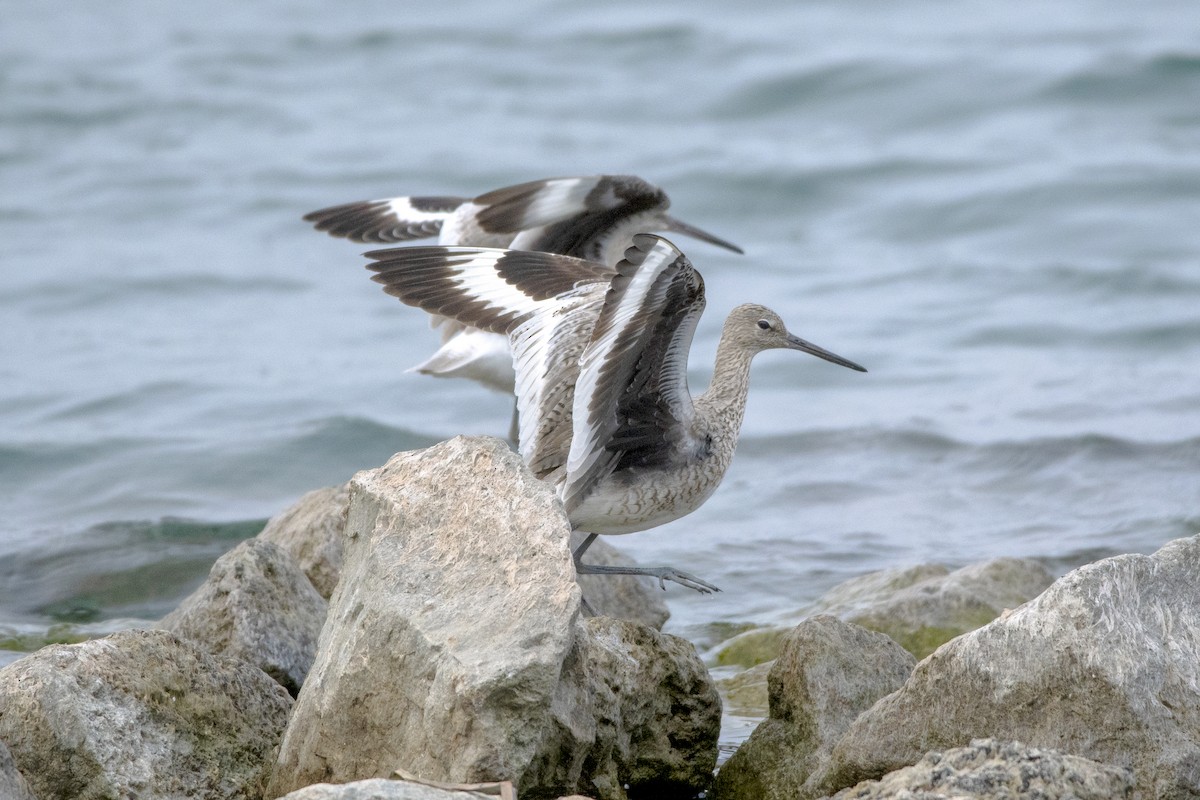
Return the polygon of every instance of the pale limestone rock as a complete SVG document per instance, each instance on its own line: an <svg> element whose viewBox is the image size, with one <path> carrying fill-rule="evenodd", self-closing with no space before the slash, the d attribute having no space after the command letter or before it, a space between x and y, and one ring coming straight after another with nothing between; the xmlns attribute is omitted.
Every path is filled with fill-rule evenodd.
<svg viewBox="0 0 1200 800"><path fill-rule="evenodd" d="M813 613L827 613L866 628L887 634L919 658L923 658L946 641L987 624L1006 610L1015 608L1044 591L1055 579L1044 565L1031 559L998 558L950 571L940 564L881 571L847 581L826 593L814 606Z"/></svg>
<svg viewBox="0 0 1200 800"><path fill-rule="evenodd" d="M1051 584L1054 576L1040 563L1031 559L999 558L951 570L940 564L930 564L883 570L863 575L837 585L815 602L805 615L829 614L865 628L889 635L920 659L948 640L986 624L1004 612L1032 599ZM718 664L751 666L773 660L789 627L752 629L729 640L716 652Z"/></svg>
<svg viewBox="0 0 1200 800"><path fill-rule="evenodd" d="M349 497L349 483L341 486L317 490L304 495L297 504L271 519L258 537L280 545L292 553L323 597L329 598L340 576L342 567L342 540ZM586 600L597 614L640 622L660 629L669 617L664 594L653 579L636 576L584 575L577 577ZM597 565L630 565L633 561L601 537L588 548L585 561ZM571 549L581 542L584 534L571 534Z"/></svg>
<svg viewBox="0 0 1200 800"><path fill-rule="evenodd" d="M532 477L516 455L498 440L458 438L426 450L397 455L382 468L358 474L351 483L342 579L334 593L314 663L281 746L271 789L278 794L320 781L347 781L389 776L397 767L424 779L457 783L509 780L536 796L577 791L603 798L624 798L624 785L650 785L677 792L703 790L715 761L720 702L691 644L643 626L605 618L583 620L567 543L569 524L551 488Z"/></svg>
<svg viewBox="0 0 1200 800"><path fill-rule="evenodd" d="M916 763L927 751L957 747L983 736L1021 742L1132 769L1137 780L1136 798L1180 798L1200 795L1200 536L1173 541L1151 556L1123 554L1072 571L1031 602L983 628L948 642L921 663L903 688L880 701L854 722L819 779L829 792Z"/></svg>

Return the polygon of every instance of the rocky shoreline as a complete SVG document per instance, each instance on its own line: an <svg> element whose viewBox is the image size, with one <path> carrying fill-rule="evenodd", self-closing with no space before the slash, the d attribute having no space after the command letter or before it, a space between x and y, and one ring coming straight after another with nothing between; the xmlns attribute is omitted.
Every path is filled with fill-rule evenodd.
<svg viewBox="0 0 1200 800"><path fill-rule="evenodd" d="M216 562L206 583L152 630L133 630L78 644L47 646L0 669L0 798L414 798L442 800L519 795L523 800L578 795L603 800L707 797L725 800L796 798L1200 798L1200 536L1176 540L1152 555L1121 555L1082 567L1056 580L1037 562L1004 558L955 570L931 566L875 573L836 587L795 627L747 632L714 650L709 659L734 674L715 679L690 642L659 631L668 614L657 587L645 579L586 576L577 583L571 564L566 519L550 488L534 479L503 442L460 437L358 474L348 486L315 491ZM723 698L743 715L766 718L715 775ZM595 562L623 556L597 542L588 553ZM581 614L581 595L599 616Z"/></svg>

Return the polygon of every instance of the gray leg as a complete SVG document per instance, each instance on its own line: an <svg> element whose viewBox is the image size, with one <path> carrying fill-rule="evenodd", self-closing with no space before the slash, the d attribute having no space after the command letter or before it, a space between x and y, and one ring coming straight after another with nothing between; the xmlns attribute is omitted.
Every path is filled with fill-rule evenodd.
<svg viewBox="0 0 1200 800"><path fill-rule="evenodd" d="M702 593L709 593L721 591L718 587L688 573L668 567L640 567L589 565L581 562L581 557L598 535L591 532L572 554L577 574L629 575L646 576L657 578L661 588L665 590L665 582L669 580Z"/></svg>

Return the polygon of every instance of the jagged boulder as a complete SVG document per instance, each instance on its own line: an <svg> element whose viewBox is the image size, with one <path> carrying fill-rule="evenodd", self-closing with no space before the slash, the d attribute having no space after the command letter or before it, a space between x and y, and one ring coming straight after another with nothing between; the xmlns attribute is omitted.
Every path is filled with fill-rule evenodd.
<svg viewBox="0 0 1200 800"><path fill-rule="evenodd" d="M0 739L8 745L14 761L38 798L190 797L217 800L261 798L270 759L284 729L293 698L261 670L241 660L213 655L167 631L132 630L78 644L46 647L0 670Z"/></svg>
<svg viewBox="0 0 1200 800"><path fill-rule="evenodd" d="M1031 559L999 558L968 565L953 571L937 563L883 570L856 577L834 587L814 603L805 615L829 614L859 626L888 635L921 659L952 638L985 625L1005 611L1034 598L1051 584L1054 576L1042 564ZM730 640L717 652L717 663L752 666L775 658L788 628L765 628L748 631Z"/></svg>
<svg viewBox="0 0 1200 800"><path fill-rule="evenodd" d="M1132 771L1047 749L1030 748L1018 743L983 739L972 741L969 746L927 754L916 764L890 773L879 781L867 781L839 792L829 800L1127 800L1132 797L1135 785Z"/></svg>
<svg viewBox="0 0 1200 800"><path fill-rule="evenodd" d="M257 538L279 545L288 551L303 570L319 594L327 600L331 596L340 576L342 567L342 539L348 502L349 484L309 491L296 504L270 519Z"/></svg>
<svg viewBox="0 0 1200 800"><path fill-rule="evenodd" d="M1032 601L983 628L948 642L919 664L904 686L859 716L839 743L819 780L829 793L917 762L926 752L964 746L977 737L1001 738L1134 769L1137 798L1180 798L1200 795L1200 536L1170 542L1153 555L1121 555L1074 570Z"/></svg>
<svg viewBox="0 0 1200 800"><path fill-rule="evenodd" d="M832 748L857 715L904 683L916 663L914 658L889 637L822 614L800 624L791 631L768 676L769 716L720 770L713 793L720 800L778 800L817 797L824 793L806 784L813 773L823 764Z"/></svg>
<svg viewBox="0 0 1200 800"><path fill-rule="evenodd" d="M308 492L293 506L270 520L258 537L287 549L304 570L315 588L328 600L342 571L342 541L349 498L349 484ZM660 629L670 616L661 591L653 579L639 576L616 576L584 575L577 577L585 599L597 614L640 622ZM600 537L587 550L586 562L599 565L626 565L634 562ZM572 550L582 541L584 534L576 533L570 535Z"/></svg>
<svg viewBox="0 0 1200 800"><path fill-rule="evenodd" d="M175 610L159 623L159 627L195 641L210 652L241 658L259 667L296 696L315 655L316 646L328 605L286 550L260 538L243 542L216 561L207 580Z"/></svg>
<svg viewBox="0 0 1200 800"><path fill-rule="evenodd" d="M638 624L604 618L582 619L563 510L549 486L535 479L502 441L460 437L425 450L397 455L383 467L358 474L351 483L342 579L333 595L315 660L282 743L270 789L277 795L317 782L341 782L387 776L398 768L423 779L459 783L512 780L523 797L546 797L578 791L604 799L625 797L625 787L653 787L660 797L691 796L705 787L715 764L720 700L691 644Z"/></svg>

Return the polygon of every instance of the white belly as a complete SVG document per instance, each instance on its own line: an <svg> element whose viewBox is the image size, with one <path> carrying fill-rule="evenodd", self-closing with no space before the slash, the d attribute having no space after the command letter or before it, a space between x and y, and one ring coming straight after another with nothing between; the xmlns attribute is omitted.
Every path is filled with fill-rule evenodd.
<svg viewBox="0 0 1200 800"><path fill-rule="evenodd" d="M569 516L575 528L588 532L608 535L631 533L649 529L683 517L695 510L711 496L720 482L721 474L711 475L712 470L693 469L684 471L626 473L602 482Z"/></svg>

